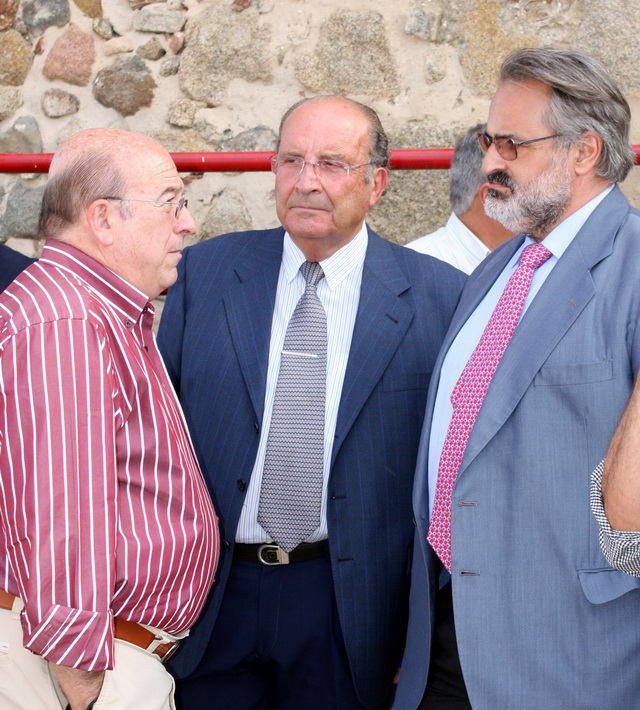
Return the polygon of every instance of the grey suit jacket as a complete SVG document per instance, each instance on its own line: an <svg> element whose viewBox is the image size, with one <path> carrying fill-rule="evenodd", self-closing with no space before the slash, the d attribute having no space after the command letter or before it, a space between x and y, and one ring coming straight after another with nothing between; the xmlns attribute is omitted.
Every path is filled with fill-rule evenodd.
<svg viewBox="0 0 640 710"><path fill-rule="evenodd" d="M589 509L589 475L602 458L630 392L640 361L640 217L616 187L598 206L554 268L521 321L499 365L471 434L454 490L452 505L453 601L459 652L473 710L618 710L640 708L640 581L609 567L598 545L597 524ZM438 565L426 540L428 525L427 447L438 378L444 356L458 332L522 242L522 237L513 239L486 259L468 280L434 371L418 458L413 501L417 523L407 647L395 707L399 710L415 709L425 688Z"/></svg>

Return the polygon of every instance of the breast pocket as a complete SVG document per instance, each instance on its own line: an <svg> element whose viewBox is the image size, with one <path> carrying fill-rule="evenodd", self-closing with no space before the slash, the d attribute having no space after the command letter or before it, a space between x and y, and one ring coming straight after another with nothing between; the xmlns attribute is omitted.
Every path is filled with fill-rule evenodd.
<svg viewBox="0 0 640 710"><path fill-rule="evenodd" d="M589 384L607 381L613 379L613 360L608 360L590 363L578 363L562 365L549 365L542 367L534 380L534 386L555 386Z"/></svg>

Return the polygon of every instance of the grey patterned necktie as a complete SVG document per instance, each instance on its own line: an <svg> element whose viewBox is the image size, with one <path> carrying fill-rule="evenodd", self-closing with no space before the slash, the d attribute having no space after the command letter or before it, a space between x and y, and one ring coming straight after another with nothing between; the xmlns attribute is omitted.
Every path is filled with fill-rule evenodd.
<svg viewBox="0 0 640 710"><path fill-rule="evenodd" d="M318 262L304 262L299 268L306 281L306 288L293 313L285 335L265 456L258 514L258 522L285 552L290 552L319 526L323 478L327 340L327 323L326 314L316 292L316 285L324 275Z"/></svg>

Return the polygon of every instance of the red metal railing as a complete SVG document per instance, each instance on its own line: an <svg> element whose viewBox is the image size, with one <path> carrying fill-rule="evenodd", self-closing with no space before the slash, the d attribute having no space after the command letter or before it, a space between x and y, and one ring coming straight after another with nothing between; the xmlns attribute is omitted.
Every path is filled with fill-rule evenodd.
<svg viewBox="0 0 640 710"><path fill-rule="evenodd" d="M263 151L259 152L213 152L191 153L171 153L179 172L233 172L268 171L272 168L268 157L273 156L273 151ZM391 169L446 169L450 167L453 149L421 149L417 150L395 150L391 152ZM0 173L44 173L48 171L53 154L46 153L34 154L0 153Z"/></svg>
<svg viewBox="0 0 640 710"><path fill-rule="evenodd" d="M221 152L171 153L179 172L235 172L268 171L272 168L268 158L273 155L273 151L263 151L259 152ZM399 149L391 151L391 168L401 170L436 169L449 169L454 149L448 148L437 148L435 149ZM0 153L0 173L44 173L48 171L52 156L50 153L24 154ZM640 145L632 145L636 155L636 164L640 164Z"/></svg>

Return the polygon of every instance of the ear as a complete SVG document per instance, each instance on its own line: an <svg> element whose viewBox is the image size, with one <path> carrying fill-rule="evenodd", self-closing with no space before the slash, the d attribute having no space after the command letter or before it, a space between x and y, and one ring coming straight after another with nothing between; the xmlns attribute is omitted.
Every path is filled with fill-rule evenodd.
<svg viewBox="0 0 640 710"><path fill-rule="evenodd" d="M376 167L372 178L373 188L369 201L369 206L373 207L384 193L386 191L388 184L388 171L382 167Z"/></svg>
<svg viewBox="0 0 640 710"><path fill-rule="evenodd" d="M97 243L103 246L110 246L113 242L115 236L114 231L115 208L109 201L102 199L97 199L87 208L86 215L87 223L89 230Z"/></svg>
<svg viewBox="0 0 640 710"><path fill-rule="evenodd" d="M482 183L477 192L477 196L483 208L484 208L485 201L487 197L489 189L489 183L486 181Z"/></svg>
<svg viewBox="0 0 640 710"><path fill-rule="evenodd" d="M584 176L595 170L602 153L603 141L600 135L592 131L585 131L577 142L573 147L575 149L574 170L577 176Z"/></svg>

